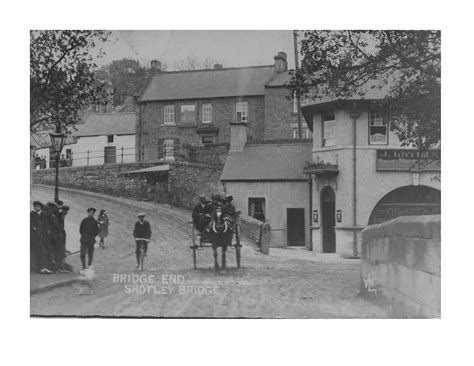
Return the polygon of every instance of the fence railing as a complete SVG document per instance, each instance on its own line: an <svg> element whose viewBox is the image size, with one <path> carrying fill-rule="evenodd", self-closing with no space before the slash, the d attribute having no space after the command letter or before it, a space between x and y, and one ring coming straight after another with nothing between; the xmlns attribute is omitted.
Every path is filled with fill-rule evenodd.
<svg viewBox="0 0 474 366"><path fill-rule="evenodd" d="M181 150L181 145L175 145L173 146L143 147L141 149L120 147L118 148L106 147L101 150L89 150L81 152L72 152L61 155L59 162L59 167L72 167L107 164L120 164L134 162L138 161L147 162L165 160L173 160ZM52 152L48 157L35 155L34 159L34 169L50 169L56 167L56 156Z"/></svg>

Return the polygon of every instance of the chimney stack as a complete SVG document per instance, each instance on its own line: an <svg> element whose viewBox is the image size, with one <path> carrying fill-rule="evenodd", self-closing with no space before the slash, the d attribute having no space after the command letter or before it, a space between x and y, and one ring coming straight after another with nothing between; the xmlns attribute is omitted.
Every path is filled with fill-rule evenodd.
<svg viewBox="0 0 474 366"><path fill-rule="evenodd" d="M223 65L218 63L217 63L215 64L214 65L214 69L222 69L223 67Z"/></svg>
<svg viewBox="0 0 474 366"><path fill-rule="evenodd" d="M230 123L230 152L240 152L244 150L245 145L247 142L247 127L246 123Z"/></svg>
<svg viewBox="0 0 474 366"><path fill-rule="evenodd" d="M157 60L153 60L152 59L151 64L150 72L153 74L161 72L161 66L162 68L161 62L160 62Z"/></svg>
<svg viewBox="0 0 474 366"><path fill-rule="evenodd" d="M281 51L274 57L275 62L274 63L274 67L276 72L279 72L286 71L288 67L287 66L287 55L286 53Z"/></svg>

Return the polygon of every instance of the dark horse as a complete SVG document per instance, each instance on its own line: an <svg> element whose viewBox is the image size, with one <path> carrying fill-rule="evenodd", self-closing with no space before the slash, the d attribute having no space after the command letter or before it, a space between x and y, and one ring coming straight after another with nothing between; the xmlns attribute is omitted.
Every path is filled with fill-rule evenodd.
<svg viewBox="0 0 474 366"><path fill-rule="evenodd" d="M217 251L218 247L222 247L222 268L225 269L226 267L226 248L232 244L232 239L233 233L232 226L222 212L221 208L217 208L213 214L212 219L206 230L209 236L213 251L215 267L216 271L219 267L218 262L218 255Z"/></svg>

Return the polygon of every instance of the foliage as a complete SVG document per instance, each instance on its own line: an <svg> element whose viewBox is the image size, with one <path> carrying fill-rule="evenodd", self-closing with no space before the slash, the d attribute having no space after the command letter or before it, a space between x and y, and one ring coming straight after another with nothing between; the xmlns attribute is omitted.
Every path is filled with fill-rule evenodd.
<svg viewBox="0 0 474 366"><path fill-rule="evenodd" d="M423 149L435 146L440 147L441 131L440 105L441 101L441 31L345 31L305 31L300 42L300 51L303 56L300 69L293 73L289 88L299 96L311 95L315 97L348 98L359 97L376 92L384 98L376 107L383 107L391 123L391 129L397 131L403 146L416 146Z"/></svg>
<svg viewBox="0 0 474 366"><path fill-rule="evenodd" d="M113 97L113 105L116 106L122 105L128 97L132 97L139 93L146 81L148 72L147 68L140 65L139 61L125 58L120 60L115 60L97 70L96 75L97 79L105 82L108 88L112 89Z"/></svg>
<svg viewBox="0 0 474 366"><path fill-rule="evenodd" d="M53 129L59 132L68 132L68 128L75 125L79 118L79 113L93 103L101 103L108 98L102 85L95 78L93 71L97 66L94 61L97 57L101 57L104 53L95 46L101 42L105 42L111 33L106 31L80 30L42 30L30 32L30 132L34 133L42 129Z"/></svg>

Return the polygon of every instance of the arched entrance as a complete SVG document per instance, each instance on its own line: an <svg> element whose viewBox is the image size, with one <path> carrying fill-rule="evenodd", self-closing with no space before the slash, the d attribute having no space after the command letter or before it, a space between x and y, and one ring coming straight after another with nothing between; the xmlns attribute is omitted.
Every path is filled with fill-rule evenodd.
<svg viewBox="0 0 474 366"><path fill-rule="evenodd" d="M334 191L331 187L327 186L321 191L321 195L320 199L321 203L321 216L323 252L326 253L333 253L336 251L335 224L335 195Z"/></svg>
<svg viewBox="0 0 474 366"><path fill-rule="evenodd" d="M441 214L441 191L427 186L405 186L392 191L383 197L377 204L373 210L369 220L369 225L381 223L400 216L423 215Z"/></svg>

